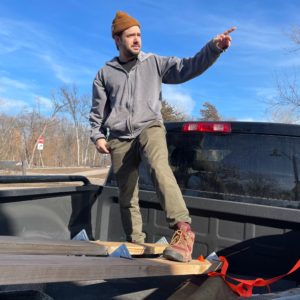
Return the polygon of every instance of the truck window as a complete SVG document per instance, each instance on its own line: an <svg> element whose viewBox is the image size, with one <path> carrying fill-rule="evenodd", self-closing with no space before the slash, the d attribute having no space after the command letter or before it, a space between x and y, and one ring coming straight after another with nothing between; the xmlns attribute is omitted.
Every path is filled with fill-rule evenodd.
<svg viewBox="0 0 300 300"><path fill-rule="evenodd" d="M210 197L219 199L255 202L266 200L274 205L282 205L300 208L299 201L299 192L300 140L296 137L256 134L240 134L234 133L226 135L216 134L186 133L169 133L167 136L170 164L183 194ZM140 188L153 189L147 165L141 165Z"/></svg>

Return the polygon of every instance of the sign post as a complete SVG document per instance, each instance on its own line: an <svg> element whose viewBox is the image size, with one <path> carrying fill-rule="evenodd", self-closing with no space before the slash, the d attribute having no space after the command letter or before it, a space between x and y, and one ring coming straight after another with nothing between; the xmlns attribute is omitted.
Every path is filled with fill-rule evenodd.
<svg viewBox="0 0 300 300"><path fill-rule="evenodd" d="M41 136L40 136L37 141L38 142L37 145L37 150L39 150L40 161L42 165L43 168L44 166L43 160L42 158L41 151L43 150L44 146L44 138Z"/></svg>

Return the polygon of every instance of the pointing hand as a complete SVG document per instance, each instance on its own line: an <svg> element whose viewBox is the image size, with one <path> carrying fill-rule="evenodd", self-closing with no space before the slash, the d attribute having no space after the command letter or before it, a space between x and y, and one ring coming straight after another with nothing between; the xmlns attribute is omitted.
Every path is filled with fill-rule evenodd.
<svg viewBox="0 0 300 300"><path fill-rule="evenodd" d="M219 48L223 50L227 49L231 44L232 39L230 35L229 34L237 29L237 27L233 27L223 32L225 33L220 34L213 38L213 41L215 45Z"/></svg>

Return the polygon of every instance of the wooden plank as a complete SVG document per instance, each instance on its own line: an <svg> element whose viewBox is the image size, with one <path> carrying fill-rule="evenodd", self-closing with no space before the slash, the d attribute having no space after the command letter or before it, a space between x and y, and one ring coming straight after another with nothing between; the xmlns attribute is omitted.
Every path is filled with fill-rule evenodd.
<svg viewBox="0 0 300 300"><path fill-rule="evenodd" d="M60 240L40 239L36 239L24 238L12 236L0 236L0 253L13 254L41 254L64 255L108 255L107 247L103 245L96 245L93 243L86 241Z"/></svg>
<svg viewBox="0 0 300 300"><path fill-rule="evenodd" d="M188 263L183 263L175 262L163 259L150 259L140 258L132 260L128 259L105 257L67 256L41 255L16 255L0 254L0 285L9 284L19 284L78 281L108 279L144 277L178 275L191 275L202 274L211 267L208 261L202 262L195 260Z"/></svg>
<svg viewBox="0 0 300 300"><path fill-rule="evenodd" d="M125 244L128 249L130 254L133 255L141 255L145 254L150 255L157 255L162 254L164 250L168 245L169 244L161 244L151 243L137 244L126 242L120 242L102 241L98 240L92 242L96 244L107 248L109 254L111 253L118 248L121 244Z"/></svg>
<svg viewBox="0 0 300 300"><path fill-rule="evenodd" d="M121 244L125 244L131 255L141 255L145 254L152 255L160 255L169 244L159 244L153 243L137 244L125 242L92 241L84 241L62 240L40 239L25 238L12 236L0 236L0 253L23 254L49 254L58 255L62 254L69 255L108 255L118 248Z"/></svg>

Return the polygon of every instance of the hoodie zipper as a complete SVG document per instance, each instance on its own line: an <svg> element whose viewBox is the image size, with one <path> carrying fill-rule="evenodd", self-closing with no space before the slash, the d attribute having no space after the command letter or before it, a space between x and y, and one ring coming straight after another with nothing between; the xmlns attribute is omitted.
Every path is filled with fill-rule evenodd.
<svg viewBox="0 0 300 300"><path fill-rule="evenodd" d="M133 91L132 86L132 77L134 77L135 79L136 74L135 76L136 69L139 63L138 59L136 63L129 72L130 73L126 72L128 77L128 81L129 105L129 128L131 136L134 137L134 130L132 126L132 122L133 118L134 110ZM131 72L132 76L130 76L130 74Z"/></svg>
<svg viewBox="0 0 300 300"><path fill-rule="evenodd" d="M132 120L133 116L133 111L132 106L133 108L132 93L131 82L130 75L127 71L127 76L128 94L128 102L127 100L128 106L129 115L128 120L128 127L130 134L133 138L134 134L133 136Z"/></svg>

